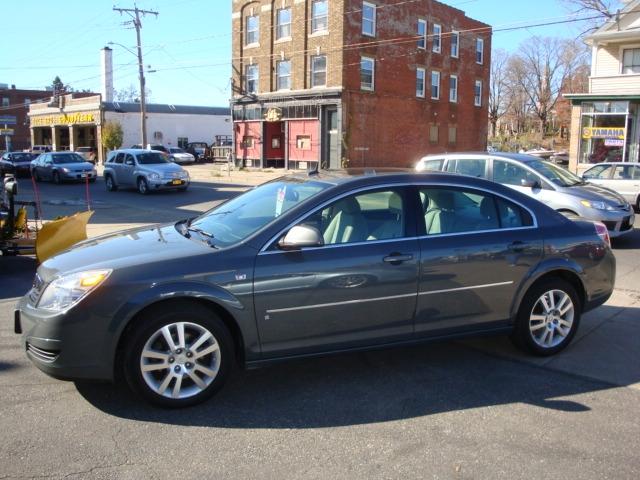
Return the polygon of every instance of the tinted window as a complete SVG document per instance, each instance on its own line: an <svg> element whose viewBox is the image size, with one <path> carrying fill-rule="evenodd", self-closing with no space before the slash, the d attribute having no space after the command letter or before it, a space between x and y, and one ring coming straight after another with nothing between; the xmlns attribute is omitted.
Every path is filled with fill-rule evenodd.
<svg viewBox="0 0 640 480"><path fill-rule="evenodd" d="M85 159L78 155L74 153L70 154L52 154L53 163L57 164L74 163L80 163L85 162Z"/></svg>
<svg viewBox="0 0 640 480"><path fill-rule="evenodd" d="M636 179L640 178L640 173L636 167L632 165L619 165L615 167L613 175L613 179L627 180Z"/></svg>
<svg viewBox="0 0 640 480"><path fill-rule="evenodd" d="M23 162L30 161L32 157L31 156L30 154L26 153L15 153L8 156L8 160L15 162Z"/></svg>
<svg viewBox="0 0 640 480"><path fill-rule="evenodd" d="M588 170L584 174L584 178L605 179L609 178L612 167L611 165L598 165Z"/></svg>
<svg viewBox="0 0 640 480"><path fill-rule="evenodd" d="M116 155L115 159L115 163L118 164L122 164L124 160L125 154L126 153L120 152Z"/></svg>
<svg viewBox="0 0 640 480"><path fill-rule="evenodd" d="M529 226L533 224L532 216L520 207L509 201L485 192L456 188L422 188L420 192L425 224L426 235L459 233Z"/></svg>
<svg viewBox="0 0 640 480"><path fill-rule="evenodd" d="M135 164L133 155L129 154L126 154L124 161L125 164L133 165Z"/></svg>
<svg viewBox="0 0 640 480"><path fill-rule="evenodd" d="M151 151L143 153L138 153L137 156L138 164L144 165L151 164L160 164L169 163L162 154L154 151Z"/></svg>
<svg viewBox="0 0 640 480"><path fill-rule="evenodd" d="M539 181L538 176L519 165L515 163L499 160L493 160L493 180L498 183L509 185L522 186L523 182L529 183L530 182Z"/></svg>

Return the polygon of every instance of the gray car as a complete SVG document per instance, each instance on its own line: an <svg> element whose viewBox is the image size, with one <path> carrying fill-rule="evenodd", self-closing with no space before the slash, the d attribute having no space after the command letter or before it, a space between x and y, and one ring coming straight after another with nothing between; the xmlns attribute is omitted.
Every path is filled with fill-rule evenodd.
<svg viewBox="0 0 640 480"><path fill-rule="evenodd" d="M107 191L114 191L122 187L135 187L139 193L144 194L159 190L174 189L186 191L190 183L190 178L188 172L180 166L168 160L165 155L160 152L140 149L124 149L110 152L106 161L103 174Z"/></svg>
<svg viewBox="0 0 640 480"><path fill-rule="evenodd" d="M31 174L36 181L49 180L57 184L67 181L86 181L95 182L97 176L97 172L94 165L88 162L81 156L73 152L48 152L41 154L31 162Z"/></svg>
<svg viewBox="0 0 640 480"><path fill-rule="evenodd" d="M618 193L630 203L636 207L636 210L640 212L640 163L634 162L605 162L594 166L584 172L582 177L585 181L608 188Z"/></svg>
<svg viewBox="0 0 640 480"><path fill-rule="evenodd" d="M416 171L438 170L484 178L505 185L540 201L571 218L579 217L585 219L602 222L606 226L612 239L632 231L635 218L632 206L620 195L609 189L589 183L563 168L530 155L494 152L496 153L483 153L457 153L434 155L423 157L416 165Z"/></svg>
<svg viewBox="0 0 640 480"><path fill-rule="evenodd" d="M614 290L615 262L603 224L569 220L543 204L499 184L463 175L348 171L283 177L251 190L191 220L125 231L88 240L44 262L38 269L32 289L18 303L14 326L31 361L51 376L70 379L115 379L122 372L130 387L150 402L171 407L191 405L206 399L222 386L234 363L254 367L286 359L484 334L510 334L515 343L531 353L550 356L567 346L576 332L582 314L605 302Z"/></svg>

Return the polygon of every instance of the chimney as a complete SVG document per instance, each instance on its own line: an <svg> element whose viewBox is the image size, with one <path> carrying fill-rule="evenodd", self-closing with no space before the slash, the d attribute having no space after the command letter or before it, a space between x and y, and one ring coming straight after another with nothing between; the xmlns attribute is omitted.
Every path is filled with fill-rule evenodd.
<svg viewBox="0 0 640 480"><path fill-rule="evenodd" d="M102 88L101 93L103 102L113 102L113 77L112 54L112 49L108 47L104 47L101 51L102 82Z"/></svg>

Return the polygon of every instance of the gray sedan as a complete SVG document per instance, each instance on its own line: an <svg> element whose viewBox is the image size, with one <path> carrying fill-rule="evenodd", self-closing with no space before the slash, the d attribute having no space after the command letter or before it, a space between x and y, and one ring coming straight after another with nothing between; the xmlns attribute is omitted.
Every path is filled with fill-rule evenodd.
<svg viewBox="0 0 640 480"><path fill-rule="evenodd" d="M640 212L640 163L624 162L606 162L594 166L584 172L582 178L590 183L603 186L612 190L618 193L630 203L636 207L636 210Z"/></svg>
<svg viewBox="0 0 640 480"><path fill-rule="evenodd" d="M41 154L31 162L31 174L36 181L46 180L50 180L57 184L67 181L82 181L87 180L94 183L97 177L97 172L94 165L88 162L82 157L76 153L72 152L48 152Z"/></svg>
<svg viewBox="0 0 640 480"><path fill-rule="evenodd" d="M586 183L579 177L563 168L530 155L495 152L491 153L451 153L424 157L416 164L416 170L440 170L493 180L538 200L571 218L580 218L603 222L607 227L611 238L622 236L632 231L635 218L633 210L629 202L615 192L601 186Z"/></svg>
<svg viewBox="0 0 640 480"><path fill-rule="evenodd" d="M178 165L169 161L162 152L142 149L124 149L110 152L107 159L103 173L106 189L110 191L114 191L121 187L134 187L142 194L147 194L153 191L172 189L176 189L180 191L186 191L190 183L190 178L188 172Z"/></svg>
<svg viewBox="0 0 640 480"><path fill-rule="evenodd" d="M169 407L188 406L207 399L223 385L236 361L249 368L285 359L486 334L509 334L518 346L538 356L555 354L571 343L583 313L604 303L614 290L615 260L609 246L606 228L600 223L572 221L523 194L494 183L466 176L378 170L316 173L283 177L251 190L194 219L132 230L88 240L44 262L38 269L32 290L19 302L14 325L30 360L41 370L53 376L71 379L116 379L121 371L132 389L150 402Z"/></svg>

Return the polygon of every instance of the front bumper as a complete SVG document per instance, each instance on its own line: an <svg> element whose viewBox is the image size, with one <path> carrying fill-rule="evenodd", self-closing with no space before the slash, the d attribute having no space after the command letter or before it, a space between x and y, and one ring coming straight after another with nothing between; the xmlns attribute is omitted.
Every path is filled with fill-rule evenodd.
<svg viewBox="0 0 640 480"><path fill-rule="evenodd" d="M67 312L53 315L32 307L25 296L19 302L16 308L14 320L14 332L21 334L21 343L27 356L38 369L53 377L68 380L90 379L95 380L113 380L113 361L110 351L111 342L105 340L110 334L100 326L109 324L93 313L86 314L87 310L71 309Z"/></svg>
<svg viewBox="0 0 640 480"><path fill-rule="evenodd" d="M631 232L635 223L635 215L633 209L629 207L629 210L608 211L592 209L585 209L578 214L585 219L601 222L606 226L611 238L616 238L627 234Z"/></svg>
<svg viewBox="0 0 640 480"><path fill-rule="evenodd" d="M61 172L61 179L65 181L85 181L85 179L89 179L89 180L97 178L97 172Z"/></svg>
<svg viewBox="0 0 640 480"><path fill-rule="evenodd" d="M150 189L156 190L169 189L182 189L187 188L190 184L190 179L169 179L163 178L159 180L148 180L148 184Z"/></svg>

